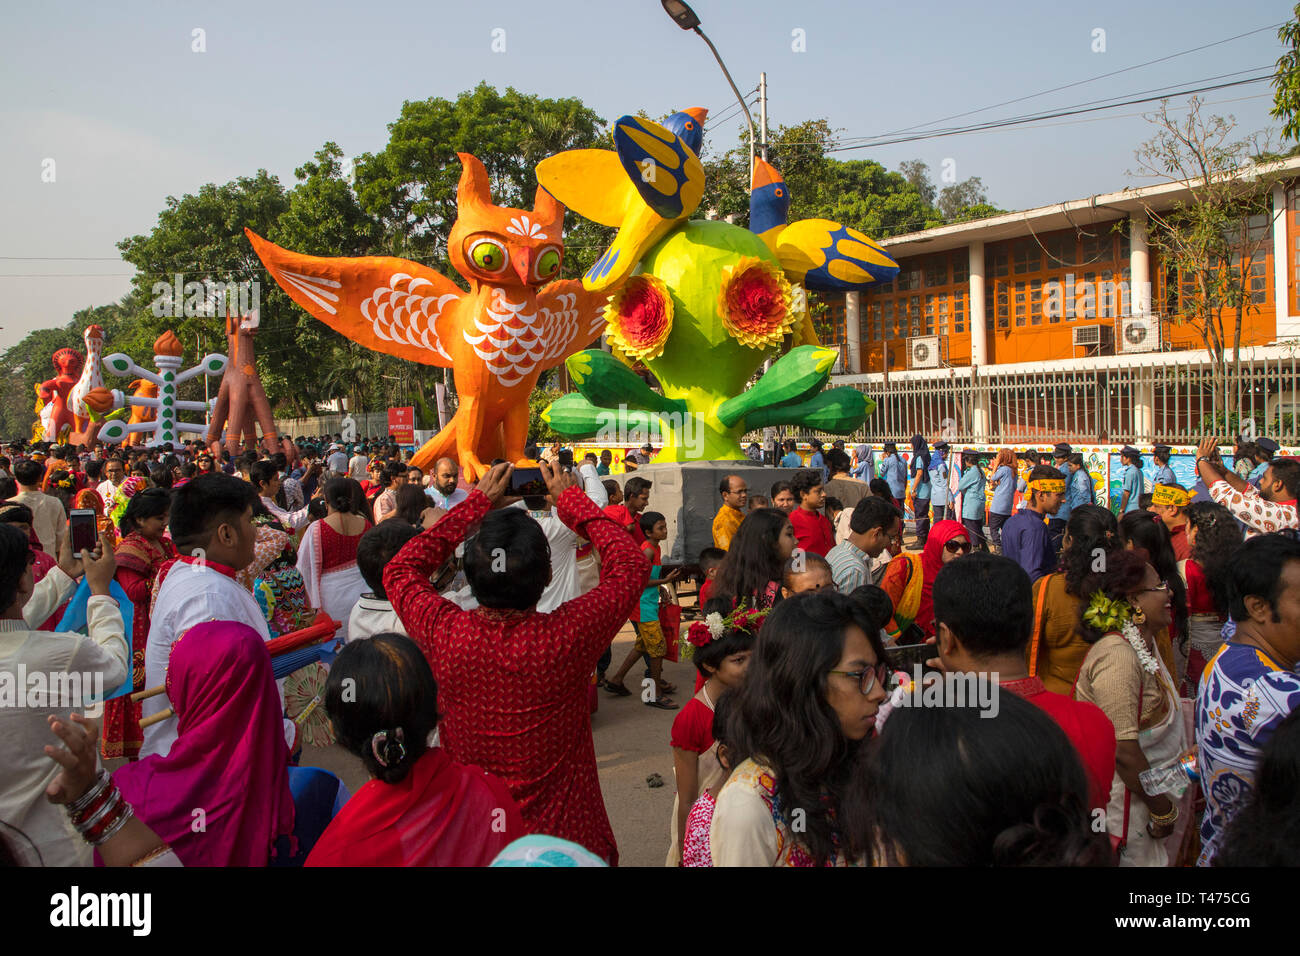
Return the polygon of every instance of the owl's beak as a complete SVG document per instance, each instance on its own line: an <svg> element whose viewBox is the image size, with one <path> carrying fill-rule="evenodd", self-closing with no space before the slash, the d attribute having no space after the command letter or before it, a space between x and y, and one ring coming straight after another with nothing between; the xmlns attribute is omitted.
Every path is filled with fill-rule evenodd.
<svg viewBox="0 0 1300 956"><path fill-rule="evenodd" d="M532 284L531 279L534 251L530 249L519 249L511 258L512 267L524 285Z"/></svg>

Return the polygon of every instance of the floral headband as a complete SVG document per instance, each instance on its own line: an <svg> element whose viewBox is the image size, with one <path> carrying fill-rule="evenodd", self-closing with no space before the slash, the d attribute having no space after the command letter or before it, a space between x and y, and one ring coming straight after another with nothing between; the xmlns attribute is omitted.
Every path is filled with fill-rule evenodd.
<svg viewBox="0 0 1300 956"><path fill-rule="evenodd" d="M1082 617L1085 624L1097 631L1103 633L1122 630L1123 626L1129 621L1133 613L1133 606L1126 600L1108 598L1101 590L1092 594L1087 608Z"/></svg>
<svg viewBox="0 0 1300 956"><path fill-rule="evenodd" d="M743 600L732 613L724 618L719 612L712 612L702 621L694 621L687 632L687 641L694 646L702 648L719 639L729 630L741 630L755 634L771 609L749 609Z"/></svg>

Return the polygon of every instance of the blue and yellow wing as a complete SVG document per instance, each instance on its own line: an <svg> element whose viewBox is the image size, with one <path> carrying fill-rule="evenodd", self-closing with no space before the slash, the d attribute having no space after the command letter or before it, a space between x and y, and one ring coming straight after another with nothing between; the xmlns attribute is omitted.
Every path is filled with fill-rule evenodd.
<svg viewBox="0 0 1300 956"><path fill-rule="evenodd" d="M809 219L792 223L780 231L777 240L777 255L789 279L815 291L845 292L861 290L871 283L892 281L900 268L877 243L858 231L833 221L821 219Z"/></svg>

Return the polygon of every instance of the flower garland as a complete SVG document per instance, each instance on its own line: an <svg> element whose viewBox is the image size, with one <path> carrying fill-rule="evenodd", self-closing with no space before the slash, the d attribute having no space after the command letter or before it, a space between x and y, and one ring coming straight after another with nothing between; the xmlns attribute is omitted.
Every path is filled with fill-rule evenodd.
<svg viewBox="0 0 1300 956"><path fill-rule="evenodd" d="M732 613L724 618L719 612L709 613L703 621L696 621L691 624L686 636L687 641L695 647L702 648L723 637L727 630L740 630L756 633L768 613L768 609L749 609L743 601Z"/></svg>
<svg viewBox="0 0 1300 956"><path fill-rule="evenodd" d="M1158 667L1157 660L1151 652L1133 620L1133 607L1127 600L1109 598L1102 592L1098 591L1093 594L1082 617L1085 624L1102 633L1117 632L1121 634L1137 655L1142 669L1148 673L1155 673Z"/></svg>

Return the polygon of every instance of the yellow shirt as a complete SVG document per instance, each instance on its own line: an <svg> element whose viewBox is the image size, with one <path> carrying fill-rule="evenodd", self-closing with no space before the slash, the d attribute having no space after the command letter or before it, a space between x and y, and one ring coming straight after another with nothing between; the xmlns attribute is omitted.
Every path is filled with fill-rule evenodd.
<svg viewBox="0 0 1300 956"><path fill-rule="evenodd" d="M723 505L719 510L712 523L712 533L714 546L723 550L728 550L731 542L744 519L744 514L738 510L728 505Z"/></svg>

